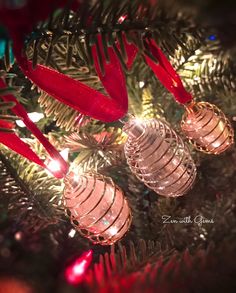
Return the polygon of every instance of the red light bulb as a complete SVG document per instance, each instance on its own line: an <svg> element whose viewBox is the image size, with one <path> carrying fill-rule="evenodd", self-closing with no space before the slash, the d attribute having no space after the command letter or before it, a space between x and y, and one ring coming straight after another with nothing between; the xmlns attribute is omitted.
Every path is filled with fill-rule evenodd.
<svg viewBox="0 0 236 293"><path fill-rule="evenodd" d="M66 268L65 273L65 277L68 283L73 285L77 285L78 284L83 280L85 273L90 265L92 260L92 254L93 254L92 250L90 250L82 254L82 256L76 259L71 265Z"/></svg>

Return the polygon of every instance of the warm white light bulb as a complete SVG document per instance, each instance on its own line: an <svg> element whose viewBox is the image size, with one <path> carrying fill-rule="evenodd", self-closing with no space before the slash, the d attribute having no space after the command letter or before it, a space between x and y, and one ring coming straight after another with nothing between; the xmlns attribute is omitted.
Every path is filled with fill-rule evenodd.
<svg viewBox="0 0 236 293"><path fill-rule="evenodd" d="M48 169L53 173L59 171L60 171L61 167L60 169L60 162L57 160L51 160L47 166Z"/></svg>
<svg viewBox="0 0 236 293"><path fill-rule="evenodd" d="M81 263L77 264L73 267L73 273L76 275L80 275L84 273L86 262L84 259Z"/></svg>
<svg viewBox="0 0 236 293"><path fill-rule="evenodd" d="M33 112L32 113L28 113L28 115L29 119L33 122L37 122L41 120L43 117L44 119L44 115L43 113ZM25 127L25 125L23 121L21 120L16 120L16 124L20 127Z"/></svg>
<svg viewBox="0 0 236 293"><path fill-rule="evenodd" d="M76 232L76 230L75 229L71 229L68 234L69 237L72 238L75 236Z"/></svg>
<svg viewBox="0 0 236 293"><path fill-rule="evenodd" d="M145 83L142 81L139 82L139 87L142 88L144 87Z"/></svg>
<svg viewBox="0 0 236 293"><path fill-rule="evenodd" d="M60 153L60 154L66 162L67 160L68 162L69 149L67 148L65 149L63 149Z"/></svg>
<svg viewBox="0 0 236 293"><path fill-rule="evenodd" d="M61 170L61 165L59 160L50 160L47 165L48 170L52 173L57 172ZM60 154L65 161L69 160L68 159L69 149L67 148L63 150L60 153Z"/></svg>

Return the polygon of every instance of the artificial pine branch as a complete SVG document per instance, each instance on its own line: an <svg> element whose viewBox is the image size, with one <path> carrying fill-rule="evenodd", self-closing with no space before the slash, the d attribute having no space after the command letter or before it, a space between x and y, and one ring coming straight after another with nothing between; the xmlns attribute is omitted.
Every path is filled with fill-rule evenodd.
<svg viewBox="0 0 236 293"><path fill-rule="evenodd" d="M189 26L189 21L181 19L181 26L178 26L178 18L168 18L157 6L154 10L149 1L144 2L139 0L131 1L125 1L115 2L110 0L108 1L98 1L93 4L90 2L82 2L79 10L75 14L67 9L61 11L50 18L50 22L35 28L36 33L29 37L27 45L32 47L32 43L34 44L33 49L33 55L32 59L37 63L36 56L39 57L42 49L47 50L47 55L42 57L48 66L51 59L53 63L52 52L58 48L58 43L62 43L67 44L66 51L66 64L69 65L77 54L85 61L87 61L87 65L92 66L93 62L90 46L96 43L96 35L100 32L103 36L103 49L105 53L107 46L112 46L117 53L122 64L125 64L126 53L124 47L123 40L121 37L121 31L125 34L128 40L133 42L138 46L141 51L145 50L145 45L142 43L145 36L152 36L169 54L173 55L177 45L183 46L188 36L185 31L184 25ZM192 26L191 29L192 36L196 38L202 38L202 32ZM119 43L121 48L121 53L117 52L116 39ZM169 32L162 33L168 22L169 28ZM121 23L120 18L126 16L123 20ZM72 47L74 51L68 50ZM88 18L92 20L90 24ZM34 45L37 41L37 46ZM65 37L67 41L63 40Z"/></svg>
<svg viewBox="0 0 236 293"><path fill-rule="evenodd" d="M15 153L3 147L1 148L2 156L6 156L5 161L9 162L11 170L16 178L18 178L20 184L27 195L24 199L19 198L19 202L12 206L12 208L17 210L21 205L22 209L22 212L26 212L29 208L34 210L31 212L33 220L34 216L35 211L40 219L45 219L47 223L53 223L57 222L64 213L61 199L62 189L62 182L57 180L40 167L33 163L31 163L26 159ZM43 147L36 142L38 141L32 140L33 141L28 140L28 142L35 149L39 156L45 155Z"/></svg>
<svg viewBox="0 0 236 293"><path fill-rule="evenodd" d="M236 288L234 280L234 275L236 271L236 267L234 262L231 257L235 247L235 237L227 237L217 248L211 243L206 249L198 248L191 254L187 248L181 253L174 251L167 251L163 252L153 246L152 253L146 253L145 242L140 241L141 246L135 249L132 241L130 244L130 251L128 255L126 248L121 246L116 255L113 250L110 254L106 254L100 258L100 262L94 266L93 270L89 272L85 281L87 292L128 292L159 292L176 292L176 290L183 292L234 292ZM136 256L137 251L144 251L145 256L140 263Z"/></svg>
<svg viewBox="0 0 236 293"><path fill-rule="evenodd" d="M7 216L14 222L17 213L17 219L15 229L24 230L24 234L33 235L30 233L35 233L54 223L55 225L55 220L51 218L46 215L44 210L37 200L33 191L29 188L28 184L23 181L20 177L16 169L12 165L9 159L5 155L4 153L0 152L1 172L1 197L2 195L1 203L1 208L3 213L7 212ZM4 212L3 207L5 210Z"/></svg>
<svg viewBox="0 0 236 293"><path fill-rule="evenodd" d="M142 99L142 117L145 118L149 119L156 118L163 118L164 112L164 111L160 103L155 103L154 105L154 98L151 92L148 88L144 88L143 90Z"/></svg>
<svg viewBox="0 0 236 293"><path fill-rule="evenodd" d="M79 166L85 172L96 170L100 170L108 166L115 165L120 165L124 160L123 146L124 144L125 136L119 128L116 129L111 127L106 130L104 130L99 133L95 134L91 134L88 132L82 131L79 133L73 133L69 136L65 138L65 146L69 148L73 153L78 153L77 157L75 158L74 163Z"/></svg>
<svg viewBox="0 0 236 293"><path fill-rule="evenodd" d="M232 95L236 86L234 79L234 75L236 71L233 61L228 53L222 51L220 46L219 41L208 41L200 47L190 56L186 57L181 53L177 51L176 55L175 60L181 60L180 56L183 56L183 62L179 63L178 71L187 87L193 92L196 97L206 96L210 94L216 90L218 95Z"/></svg>
<svg viewBox="0 0 236 293"><path fill-rule="evenodd" d="M0 159L4 165L7 171L14 179L17 185L21 186L20 187L28 197L32 196L32 192L30 191L28 187L21 179L19 175L15 169L14 169L10 163L10 161L6 158L2 152L0 152Z"/></svg>
<svg viewBox="0 0 236 293"><path fill-rule="evenodd" d="M1 211L5 213L6 213L7 209L8 206L11 200L15 201L20 197L26 196L27 192L28 194L28 189L24 185L19 177L17 176L15 171L9 163L8 161L2 153L0 153L0 174L1 196Z"/></svg>
<svg viewBox="0 0 236 293"><path fill-rule="evenodd" d="M120 243L116 246L112 246L110 253L106 252L104 255L100 255L99 263L95 264L92 270L90 270L86 276L86 281L89 285L89 289L97 291L99 287L101 288L105 286L108 278L114 278L137 271L142 270L150 261L153 263L157 260L161 258L165 261L173 252L173 250L169 250L161 246L160 243L152 241L144 241L143 239L139 239L136 244L131 241L125 246Z"/></svg>

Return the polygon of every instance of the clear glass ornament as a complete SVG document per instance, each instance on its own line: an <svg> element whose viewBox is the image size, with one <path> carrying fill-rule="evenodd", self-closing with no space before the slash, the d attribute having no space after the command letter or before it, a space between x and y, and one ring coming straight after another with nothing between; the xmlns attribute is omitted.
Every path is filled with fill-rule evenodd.
<svg viewBox="0 0 236 293"><path fill-rule="evenodd" d="M125 154L131 170L144 184L159 194L168 197L174 197L184 195L192 186L196 176L196 168L194 162L191 157L188 147L184 143L182 139L176 133L166 122L159 119L142 120L132 119L124 125L124 131L128 134L128 138L125 144Z"/></svg>
<svg viewBox="0 0 236 293"><path fill-rule="evenodd" d="M110 245L122 238L129 228L131 223L131 211L127 202L121 189L115 185L111 178L108 178L98 174L88 174L78 175L73 172L70 172L65 179L64 200L64 204L70 217L72 223L81 234L94 242L103 245Z"/></svg>
<svg viewBox="0 0 236 293"><path fill-rule="evenodd" d="M233 144L234 140L234 134L233 129L229 121L226 117L223 112L214 105L206 102L202 102L196 103L193 102L186 106L186 112L183 116L182 120L181 125L182 130L186 136L194 146L198 150L211 154L219 154L223 152L229 148Z"/></svg>

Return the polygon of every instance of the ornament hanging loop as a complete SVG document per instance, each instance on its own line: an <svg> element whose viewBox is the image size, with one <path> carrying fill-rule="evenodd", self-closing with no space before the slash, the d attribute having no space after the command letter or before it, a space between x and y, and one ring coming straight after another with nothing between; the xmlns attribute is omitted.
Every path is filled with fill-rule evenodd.
<svg viewBox="0 0 236 293"><path fill-rule="evenodd" d="M39 129L30 119L26 110L12 94L8 94L1 97L5 102L14 102L14 107L10 110L23 121L25 125L28 129L39 141L44 147L53 161L59 166L56 170L51 170L48 165L45 164L29 146L14 133L9 133L5 134L0 132L0 142L14 151L20 154L31 161L37 164L46 169L57 178L63 178L67 173L68 169L68 165L67 163L60 154L42 133ZM6 88L5 82L0 78L0 88Z"/></svg>
<svg viewBox="0 0 236 293"><path fill-rule="evenodd" d="M145 42L147 50L145 50L151 53L145 54L145 58L147 63L153 71L162 84L166 87L166 89L172 93L178 103L183 104L190 102L193 98L192 96L184 87L180 77L171 64L165 55L153 39L147 39L147 41Z"/></svg>

